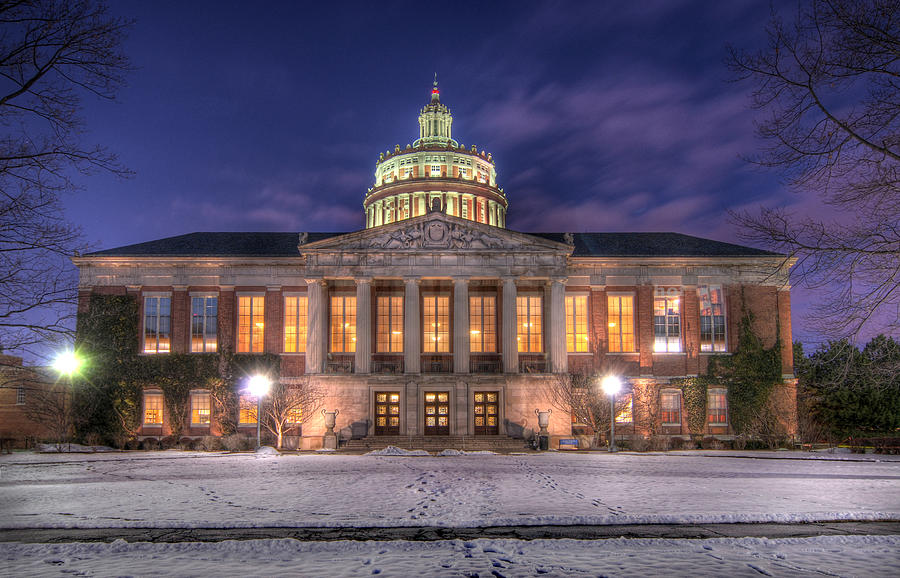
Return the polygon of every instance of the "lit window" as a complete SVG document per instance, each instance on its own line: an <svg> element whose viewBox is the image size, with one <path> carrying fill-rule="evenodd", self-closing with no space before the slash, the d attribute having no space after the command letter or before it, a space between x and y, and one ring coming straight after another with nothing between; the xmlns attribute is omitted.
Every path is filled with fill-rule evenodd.
<svg viewBox="0 0 900 578"><path fill-rule="evenodd" d="M211 296L191 297L191 352L215 352L217 348L217 297Z"/></svg>
<svg viewBox="0 0 900 578"><path fill-rule="evenodd" d="M496 298L492 296L471 296L470 301L470 352L495 353L497 349L496 328Z"/></svg>
<svg viewBox="0 0 900 578"><path fill-rule="evenodd" d="M700 303L700 339L702 352L727 352L726 337L726 328L723 292L721 286L709 286L703 285L698 288Z"/></svg>
<svg viewBox="0 0 900 578"><path fill-rule="evenodd" d="M608 320L609 352L635 352L635 347L633 309L633 295L608 295Z"/></svg>
<svg viewBox="0 0 900 578"><path fill-rule="evenodd" d="M239 305L238 344L237 350L240 353L262 353L264 349L264 296L239 296Z"/></svg>
<svg viewBox="0 0 900 578"><path fill-rule="evenodd" d="M725 389L709 389L708 394L707 409L709 425L727 425L727 398Z"/></svg>
<svg viewBox="0 0 900 578"><path fill-rule="evenodd" d="M681 392L677 390L665 390L660 393L661 420L663 425L681 425Z"/></svg>
<svg viewBox="0 0 900 578"><path fill-rule="evenodd" d="M681 352L680 300L679 296L657 296L654 300L654 352Z"/></svg>
<svg viewBox="0 0 900 578"><path fill-rule="evenodd" d="M376 351L380 353L398 353L403 351L403 296L379 296L377 300Z"/></svg>
<svg viewBox="0 0 900 578"><path fill-rule="evenodd" d="M433 177L437 176L441 176L441 166L439 165L431 165L430 172L431 176Z"/></svg>
<svg viewBox="0 0 900 578"><path fill-rule="evenodd" d="M191 392L191 425L210 425L210 394L207 392Z"/></svg>
<svg viewBox="0 0 900 578"><path fill-rule="evenodd" d="M292 407L287 410L286 415L286 424L297 424L302 423L302 407Z"/></svg>
<svg viewBox="0 0 900 578"><path fill-rule="evenodd" d="M443 296L424 296L423 301L423 326L424 332L423 351L433 353L444 353L449 352L450 345L449 340L449 297Z"/></svg>
<svg viewBox="0 0 900 578"><path fill-rule="evenodd" d="M331 352L338 353L350 353L355 352L356 340L356 296L332 296L331 301Z"/></svg>
<svg viewBox="0 0 900 578"><path fill-rule="evenodd" d="M158 426L163 424L163 396L162 392L147 392L145 391L143 395L144 407L144 425L154 425Z"/></svg>
<svg viewBox="0 0 900 578"><path fill-rule="evenodd" d="M144 353L166 353L170 351L170 319L171 301L169 296L145 296L144 301Z"/></svg>
<svg viewBox="0 0 900 578"><path fill-rule="evenodd" d="M517 301L517 334L518 352L535 353L542 353L542 309L540 296L518 296Z"/></svg>
<svg viewBox="0 0 900 578"><path fill-rule="evenodd" d="M17 387L16 400L16 405L24 405L26 402L26 392L25 387L21 386Z"/></svg>
<svg viewBox="0 0 900 578"><path fill-rule="evenodd" d="M470 199L463 198L461 204L461 218L465 219L469 219L469 208L471 201Z"/></svg>
<svg viewBox="0 0 900 578"><path fill-rule="evenodd" d="M587 323L587 296L568 296L565 298L566 314L566 340L568 352L589 352L589 343Z"/></svg>
<svg viewBox="0 0 900 578"><path fill-rule="evenodd" d="M246 394L241 394L239 397L239 425L251 424L255 425L257 422L257 398Z"/></svg>
<svg viewBox="0 0 900 578"><path fill-rule="evenodd" d="M307 329L308 299L304 296L286 296L285 301L284 324L284 352L289 353L302 353L306 351L307 339Z"/></svg>
<svg viewBox="0 0 900 578"><path fill-rule="evenodd" d="M619 409L616 416L616 423L629 424L633 422L633 393L628 393L617 397L616 404Z"/></svg>

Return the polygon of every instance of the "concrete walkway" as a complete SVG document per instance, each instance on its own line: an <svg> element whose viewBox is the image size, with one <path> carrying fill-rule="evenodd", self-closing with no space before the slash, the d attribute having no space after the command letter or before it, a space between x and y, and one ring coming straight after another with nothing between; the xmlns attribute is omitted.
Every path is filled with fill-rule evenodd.
<svg viewBox="0 0 900 578"><path fill-rule="evenodd" d="M371 528L293 528L279 527L257 528L140 528L30 529L0 530L0 542L42 543L91 542L111 542L119 538L129 542L151 542L166 543L291 538L303 541L369 540L386 541L397 540L420 541L490 538L510 538L523 540L568 538L590 540L616 538L650 538L695 539L753 537L780 538L798 538L831 535L900 535L900 521L852 522L830 522L781 524L773 523L609 525L595 526L503 526L472 528L412 527Z"/></svg>

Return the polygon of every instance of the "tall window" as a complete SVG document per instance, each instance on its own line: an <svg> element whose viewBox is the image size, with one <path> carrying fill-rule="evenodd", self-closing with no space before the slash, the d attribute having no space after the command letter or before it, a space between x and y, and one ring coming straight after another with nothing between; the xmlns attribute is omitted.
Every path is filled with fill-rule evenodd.
<svg viewBox="0 0 900 578"><path fill-rule="evenodd" d="M26 392L25 387L21 386L17 387L16 400L16 405L24 405L26 402Z"/></svg>
<svg viewBox="0 0 900 578"><path fill-rule="evenodd" d="M616 403L619 409L616 415L616 423L629 424L633 422L633 393L627 393L622 395L618 398Z"/></svg>
<svg viewBox="0 0 900 578"><path fill-rule="evenodd" d="M237 351L241 353L260 353L264 351L264 296L239 296L238 346Z"/></svg>
<svg viewBox="0 0 900 578"><path fill-rule="evenodd" d="M215 352L217 348L217 296L196 296L191 298L191 352Z"/></svg>
<svg viewBox="0 0 900 578"><path fill-rule="evenodd" d="M660 393L661 420L663 425L681 425L681 392L676 390L665 390Z"/></svg>
<svg viewBox="0 0 900 578"><path fill-rule="evenodd" d="M331 296L331 352L338 353L350 353L355 352L356 338L356 296Z"/></svg>
<svg viewBox="0 0 900 578"><path fill-rule="evenodd" d="M291 407L287 410L286 415L286 424L298 424L302 422L302 407L297 406L295 407Z"/></svg>
<svg viewBox="0 0 900 578"><path fill-rule="evenodd" d="M633 305L633 295L608 295L608 320L609 352L635 352Z"/></svg>
<svg viewBox="0 0 900 578"><path fill-rule="evenodd" d="M241 394L239 397L239 424L244 425L251 424L256 425L257 421L257 398L247 394Z"/></svg>
<svg viewBox="0 0 900 578"><path fill-rule="evenodd" d="M680 297L670 295L654 297L654 352L681 352Z"/></svg>
<svg viewBox="0 0 900 578"><path fill-rule="evenodd" d="M538 296L518 296L517 301L517 334L518 352L542 353L542 298Z"/></svg>
<svg viewBox="0 0 900 578"><path fill-rule="evenodd" d="M144 301L144 353L166 353L170 351L170 322L171 300L169 296L145 296Z"/></svg>
<svg viewBox="0 0 900 578"><path fill-rule="evenodd" d="M469 301L470 325L470 352L496 353L497 349L496 322L496 298L492 296L470 296Z"/></svg>
<svg viewBox="0 0 900 578"><path fill-rule="evenodd" d="M588 328L587 317L587 296L569 296L565 297L566 317L566 336L567 352L589 352L589 346Z"/></svg>
<svg viewBox="0 0 900 578"><path fill-rule="evenodd" d="M725 313L722 286L711 285L709 286L703 285L698 288L700 300L700 339L702 352L727 352L725 326Z"/></svg>
<svg viewBox="0 0 900 578"><path fill-rule="evenodd" d="M207 392L191 392L191 425L210 425L210 394Z"/></svg>
<svg viewBox="0 0 900 578"><path fill-rule="evenodd" d="M450 351L449 334L449 296L423 296L423 328L424 332L423 351L433 353L445 353Z"/></svg>
<svg viewBox="0 0 900 578"><path fill-rule="evenodd" d="M144 407L144 419L143 421L145 425L163 425L163 396L162 392L156 391L145 391L143 395Z"/></svg>
<svg viewBox="0 0 900 578"><path fill-rule="evenodd" d="M377 301L376 344L376 351L380 353L398 353L403 351L403 296L378 296Z"/></svg>
<svg viewBox="0 0 900 578"><path fill-rule="evenodd" d="M284 323L284 353L302 353L306 351L307 339L307 330L308 298L305 296L285 296Z"/></svg>
<svg viewBox="0 0 900 578"><path fill-rule="evenodd" d="M709 425L727 425L727 398L725 389L708 389L708 395L707 408L708 418L707 420Z"/></svg>

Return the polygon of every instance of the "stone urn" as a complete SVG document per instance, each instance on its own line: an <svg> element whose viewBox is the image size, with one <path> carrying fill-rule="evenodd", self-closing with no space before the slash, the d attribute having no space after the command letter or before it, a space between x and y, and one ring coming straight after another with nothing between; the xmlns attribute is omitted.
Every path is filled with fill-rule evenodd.
<svg viewBox="0 0 900 578"><path fill-rule="evenodd" d="M323 409L322 413L324 417L326 432L323 437L323 449L337 449L337 437L334 431L334 428L336 424L336 416L340 413L336 408L333 412L329 412Z"/></svg>
<svg viewBox="0 0 900 578"><path fill-rule="evenodd" d="M549 418L553 410L549 409L543 412L537 409L534 411L538 418L538 423L540 430L538 435L539 449L541 450L545 450L549 449L549 430L548 432Z"/></svg>

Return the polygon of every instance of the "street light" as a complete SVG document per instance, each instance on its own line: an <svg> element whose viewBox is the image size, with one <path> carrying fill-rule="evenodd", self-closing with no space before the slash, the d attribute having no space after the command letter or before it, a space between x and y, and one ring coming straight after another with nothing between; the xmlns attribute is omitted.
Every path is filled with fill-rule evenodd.
<svg viewBox="0 0 900 578"><path fill-rule="evenodd" d="M611 428L609 452L616 452L615 439L615 397L621 387L621 381L617 376L609 375L603 378L601 382L601 386L604 392L610 396L611 412L610 411L611 419L610 430Z"/></svg>
<svg viewBox="0 0 900 578"><path fill-rule="evenodd" d="M248 390L251 396L257 397L257 411L256 415L257 423L257 441L256 448L260 449L261 425L261 398L269 392L270 382L266 376L257 374L251 377L248 382Z"/></svg>
<svg viewBox="0 0 900 578"><path fill-rule="evenodd" d="M58 354L54 360L53 367L59 374L68 376L71 380L72 375L78 372L82 362L80 358L71 349Z"/></svg>

